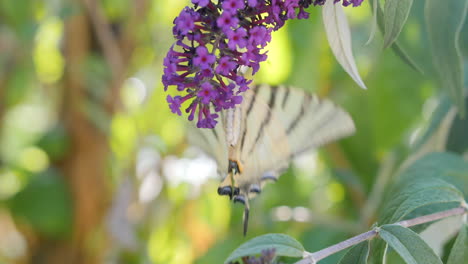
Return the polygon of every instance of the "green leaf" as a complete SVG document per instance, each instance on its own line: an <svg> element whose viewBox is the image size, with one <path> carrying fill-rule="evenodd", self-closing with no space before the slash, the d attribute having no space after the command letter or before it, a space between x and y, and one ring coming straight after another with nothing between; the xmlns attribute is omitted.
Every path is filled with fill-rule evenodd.
<svg viewBox="0 0 468 264"><path fill-rule="evenodd" d="M298 241L291 237L283 234L267 234L252 239L243 244L231 253L224 263L232 261L244 256L250 256L260 254L264 250L275 248L275 254L279 256L296 257L302 257L304 252L304 248Z"/></svg>
<svg viewBox="0 0 468 264"><path fill-rule="evenodd" d="M426 126L420 136L414 144L413 151L418 153L422 151L425 153L434 151L436 149L440 148L441 145L445 145L441 142L446 142L448 130L447 126L451 125L451 121L446 118L450 118L449 114L452 108L452 104L448 96L443 96L438 102L437 108L432 113L430 122Z"/></svg>
<svg viewBox="0 0 468 264"><path fill-rule="evenodd" d="M453 246L448 259L447 264L454 264L465 263L468 259L468 224L465 223L461 228L456 240Z"/></svg>
<svg viewBox="0 0 468 264"><path fill-rule="evenodd" d="M464 197L468 195L468 181L466 181L466 176L468 173L468 162L464 160L461 156L447 152L434 152L425 155L413 163L401 173L401 177L400 184L405 184L405 182L412 184L411 180L416 180L417 177L421 181L427 181L432 178L439 178L451 184L464 193Z"/></svg>
<svg viewBox="0 0 468 264"><path fill-rule="evenodd" d="M343 257L339 262L338 264L366 264L369 256L370 244L369 240L362 242L352 247Z"/></svg>
<svg viewBox="0 0 468 264"><path fill-rule="evenodd" d="M460 33L465 20L468 7L468 1L452 0L441 1L439 0L427 0L425 7L425 18L428 31L434 66L439 76L440 81L443 87L448 90L453 100L462 114L465 112L464 105L464 98L463 61L459 43Z"/></svg>
<svg viewBox="0 0 468 264"><path fill-rule="evenodd" d="M386 223L392 223L403 219L412 212L425 206L447 203L462 202L463 200L463 194L454 186L445 182L445 181L438 179L430 179L431 183L425 188L420 188L422 184L417 182L414 186L409 186L404 193L399 194L407 198L402 201L397 199L399 203L396 207L392 216Z"/></svg>
<svg viewBox="0 0 468 264"><path fill-rule="evenodd" d="M366 87L358 71L352 51L351 33L346 16L341 5L336 5L331 1L326 1L323 7L322 12L323 23L324 25L329 45L335 57L342 67L361 88L366 89Z"/></svg>
<svg viewBox="0 0 468 264"><path fill-rule="evenodd" d="M468 118L462 118L459 113L458 115L452 117L450 124L450 128L448 132L448 137L446 143L446 150L458 153L462 155L468 150L468 137L466 136L468 129ZM468 96L465 100L465 111L468 111Z"/></svg>
<svg viewBox="0 0 468 264"><path fill-rule="evenodd" d="M395 54L414 70L419 73L422 74L424 74L424 72L421 68L408 54L396 40L391 47Z"/></svg>
<svg viewBox="0 0 468 264"><path fill-rule="evenodd" d="M406 64L421 74L424 74L423 70L416 63L407 53L403 48L398 42L396 39L391 46L395 54L401 58ZM377 19L378 25L381 31L384 31L384 22L383 18L384 16L382 8L380 5L379 1L375 1L377 2ZM369 1L370 5L374 8L372 1Z"/></svg>
<svg viewBox="0 0 468 264"><path fill-rule="evenodd" d="M410 12L413 0L386 0L384 8L384 23L385 27L384 40L384 48L386 48L393 44L398 37L407 19Z"/></svg>
<svg viewBox="0 0 468 264"><path fill-rule="evenodd" d="M398 176L399 180L388 189L383 205L379 211L378 223L391 224L404 219L408 219L441 211L457 207L459 206L460 202L468 191L468 181L465 180L468 173L468 162L464 161L460 156L449 153L430 153L420 158L404 169ZM383 253L384 243L376 242L373 250L376 259L381 259ZM424 226L418 226L414 228L420 229L425 227Z"/></svg>
<svg viewBox="0 0 468 264"><path fill-rule="evenodd" d="M418 216L412 213L424 207L425 214L440 211L442 207L449 206L443 209L455 208L463 200L465 195L468 190L468 183L465 176L468 172L468 163L461 158L460 156L448 153L431 153L421 158L402 171L399 176L399 181L389 189L387 198L379 218L379 223L393 223L409 217L415 217Z"/></svg>
<svg viewBox="0 0 468 264"><path fill-rule="evenodd" d="M416 233L409 229L398 225L385 225L380 228L379 233L381 238L401 256L406 263L411 264L442 264L442 262L432 249L419 237Z"/></svg>
<svg viewBox="0 0 468 264"><path fill-rule="evenodd" d="M368 45L373 39L377 30L377 14L378 16L377 8L378 6L377 1L379 0L371 0L370 2L369 0L372 10L373 17L372 15L371 29L370 33L369 38L365 44L366 45Z"/></svg>

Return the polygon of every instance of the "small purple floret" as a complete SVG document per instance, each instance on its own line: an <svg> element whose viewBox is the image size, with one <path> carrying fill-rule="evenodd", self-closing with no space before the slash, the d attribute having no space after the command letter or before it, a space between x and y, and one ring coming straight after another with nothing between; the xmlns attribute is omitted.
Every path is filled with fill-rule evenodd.
<svg viewBox="0 0 468 264"><path fill-rule="evenodd" d="M209 104L211 101L212 100L216 99L217 92L214 89L213 85L207 82L206 82L201 85L201 89L198 91L197 95L200 99L201 97L201 103L207 105L205 104Z"/></svg>
<svg viewBox="0 0 468 264"><path fill-rule="evenodd" d="M216 21L217 21L217 26L224 30L229 30L238 26L239 21L237 17L233 16L230 12L223 12Z"/></svg>
<svg viewBox="0 0 468 264"><path fill-rule="evenodd" d="M176 31L180 32L180 34L186 34L190 31L193 31L195 27L195 17L190 13L188 9L184 9L181 13L175 20L174 22Z"/></svg>
<svg viewBox="0 0 468 264"><path fill-rule="evenodd" d="M193 5L194 4L197 4L198 6L203 7L207 6L209 4L210 0L192 0Z"/></svg>
<svg viewBox="0 0 468 264"><path fill-rule="evenodd" d="M170 108L172 112L173 113L178 114L179 116L181 115L180 106L181 108L180 96L175 96L173 99L169 94L166 98L169 104Z"/></svg>
<svg viewBox="0 0 468 264"><path fill-rule="evenodd" d="M226 33L227 36L229 41L228 44L229 49L233 50L237 50L236 46L237 47L241 48L245 48L247 44L247 38L246 40L247 33L245 29L241 27L234 31L231 30Z"/></svg>
<svg viewBox="0 0 468 264"><path fill-rule="evenodd" d="M244 1L236 0L225 0L222 4L222 9L232 14L236 14L236 13L239 9L243 9L245 6L245 5Z"/></svg>
<svg viewBox="0 0 468 264"><path fill-rule="evenodd" d="M218 65L216 69L216 73L219 74L226 76L228 76L230 72L234 70L236 67L237 66L235 62L230 60L232 59L228 56L224 56L219 59Z"/></svg>
<svg viewBox="0 0 468 264"><path fill-rule="evenodd" d="M196 50L196 55L193 60L193 64L196 66L200 67L201 69L205 69L210 68L212 64L216 61L216 59L215 55L209 53L206 47L202 46L199 46Z"/></svg>

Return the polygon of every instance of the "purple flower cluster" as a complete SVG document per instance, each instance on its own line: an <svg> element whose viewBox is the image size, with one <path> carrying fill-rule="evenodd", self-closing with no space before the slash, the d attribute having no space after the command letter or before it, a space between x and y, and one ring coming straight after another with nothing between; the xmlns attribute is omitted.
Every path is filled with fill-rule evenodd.
<svg viewBox="0 0 468 264"><path fill-rule="evenodd" d="M304 9L312 5L323 5L326 0L218 0L216 4L211 0L192 0L194 7L185 7L174 21L173 34L177 41L169 50L164 60L164 73L162 79L166 92L169 86L175 86L182 95L174 96L167 95L167 100L173 113L181 115L181 105L188 102L185 112L189 114L188 118L191 122L197 114L197 128L214 128L217 122L218 112L224 109L229 109L242 102L242 92L246 91L251 81L245 78L239 71L241 66L251 68L253 76L259 69L259 63L266 60L267 56L263 49L271 41L271 32L280 29L288 19L306 19L310 16ZM363 0L342 0L344 6L351 4L358 6ZM340 0L332 0L336 3Z"/></svg>

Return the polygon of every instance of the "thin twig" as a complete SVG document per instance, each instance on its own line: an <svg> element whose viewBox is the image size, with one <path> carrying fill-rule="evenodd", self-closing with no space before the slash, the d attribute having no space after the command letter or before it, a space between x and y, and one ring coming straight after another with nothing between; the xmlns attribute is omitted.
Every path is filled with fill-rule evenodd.
<svg viewBox="0 0 468 264"><path fill-rule="evenodd" d="M303 259L294 264L314 264L324 258L340 251L347 248L360 243L364 241L372 239L378 235L378 228L374 228L374 229L353 237L349 239L313 253L306 252ZM467 210L466 204L463 204L459 207L439 212L414 218L413 219L405 220L395 223L396 225L400 225L405 227L409 227L442 219L451 216L466 214Z"/></svg>
<svg viewBox="0 0 468 264"><path fill-rule="evenodd" d="M295 264L312 264L335 253L364 241L368 240L376 236L377 236L378 232L374 229L353 237L344 241L313 253L306 254L305 258Z"/></svg>
<svg viewBox="0 0 468 264"><path fill-rule="evenodd" d="M465 207L461 206L462 207L459 207L431 214L414 218L413 219L405 220L395 223L398 225L400 225L404 227L409 227L417 225L434 221L442 219L447 217L456 215L460 215L466 212L467 209Z"/></svg>

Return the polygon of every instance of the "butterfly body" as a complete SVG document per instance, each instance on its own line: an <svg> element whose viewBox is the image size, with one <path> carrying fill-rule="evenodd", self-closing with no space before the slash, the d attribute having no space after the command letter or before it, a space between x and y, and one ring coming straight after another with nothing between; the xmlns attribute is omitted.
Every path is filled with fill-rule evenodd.
<svg viewBox="0 0 468 264"><path fill-rule="evenodd" d="M275 87L261 85L245 92L243 102L235 108L222 111L220 123L213 129L202 129L192 135L192 141L214 157L218 165L218 172L223 179L218 188L218 194L227 195L235 202L240 202L245 205L244 222L244 234L247 229L247 222L249 211L249 200L260 193L266 183L270 181L275 181L288 166L292 158L301 153L342 137L352 134L355 130L353 121L347 113L329 101L321 99L302 90L283 86Z"/></svg>

